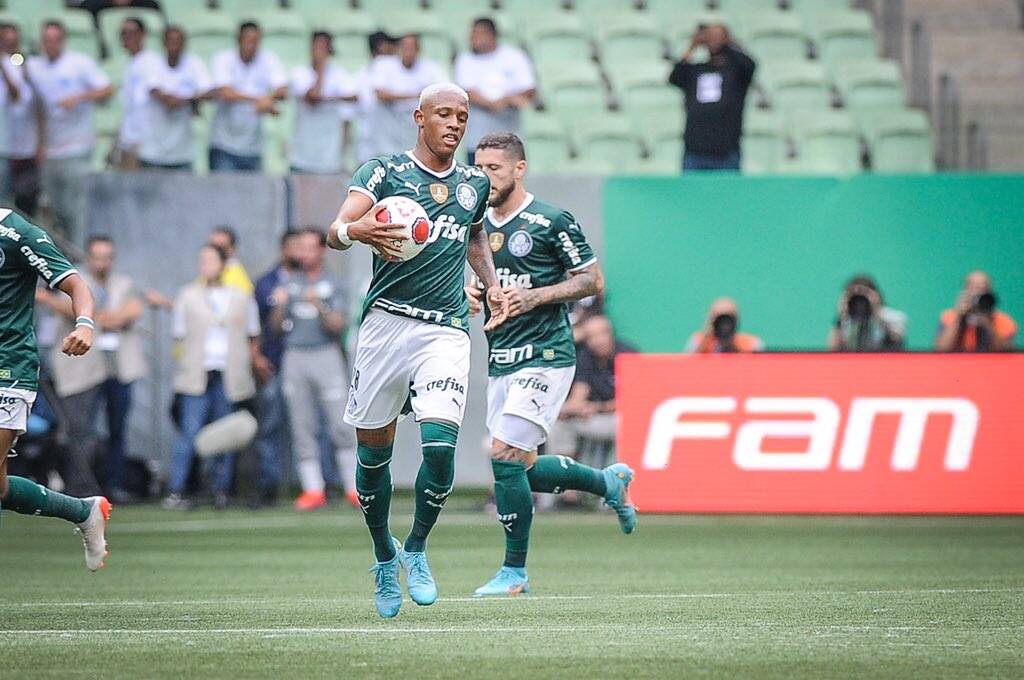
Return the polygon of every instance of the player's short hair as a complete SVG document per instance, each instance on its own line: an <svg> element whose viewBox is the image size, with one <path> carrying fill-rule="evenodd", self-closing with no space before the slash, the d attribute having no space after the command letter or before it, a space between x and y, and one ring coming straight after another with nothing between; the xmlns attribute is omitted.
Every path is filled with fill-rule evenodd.
<svg viewBox="0 0 1024 680"><path fill-rule="evenodd" d="M297 230L297 235L313 235L317 238L321 247L327 247L327 235L322 229L312 226L307 226Z"/></svg>
<svg viewBox="0 0 1024 680"><path fill-rule="evenodd" d="M114 240L109 235L103 234L96 234L88 237L85 247L86 253L90 252L93 246L99 243L107 244L114 248Z"/></svg>
<svg viewBox="0 0 1024 680"><path fill-rule="evenodd" d="M55 28L59 30L63 34L61 35L66 35L66 29L65 25L61 21L53 19L49 19L44 22L42 26L42 30L44 31L49 28Z"/></svg>
<svg viewBox="0 0 1024 680"><path fill-rule="evenodd" d="M516 134L509 132L487 134L483 137L477 145L477 151L484 149L495 149L500 150L515 161L526 160L525 148L523 142Z"/></svg>
<svg viewBox="0 0 1024 680"><path fill-rule="evenodd" d="M258 23L252 20L248 20L243 22L239 25L238 34L240 36L247 30L253 29L259 32L261 29Z"/></svg>
<svg viewBox="0 0 1024 680"><path fill-rule="evenodd" d="M211 233L220 233L226 235L232 248L237 247L237 233L235 229L226 225L217 225L211 231Z"/></svg>
<svg viewBox="0 0 1024 680"><path fill-rule="evenodd" d="M463 88L452 82L433 83L423 89L420 94L418 104L419 108L422 109L425 103L434 97L438 95L447 93L456 95L463 99L468 105L469 97L467 93Z"/></svg>
<svg viewBox="0 0 1024 680"><path fill-rule="evenodd" d="M472 27L475 28L479 26L483 27L489 30L493 35L497 36L499 32L496 24L494 20L488 17L479 17L473 21Z"/></svg>
<svg viewBox="0 0 1024 680"><path fill-rule="evenodd" d="M122 23L128 23L133 24L140 33L146 34L147 30L143 22L137 17L132 16L124 19Z"/></svg>

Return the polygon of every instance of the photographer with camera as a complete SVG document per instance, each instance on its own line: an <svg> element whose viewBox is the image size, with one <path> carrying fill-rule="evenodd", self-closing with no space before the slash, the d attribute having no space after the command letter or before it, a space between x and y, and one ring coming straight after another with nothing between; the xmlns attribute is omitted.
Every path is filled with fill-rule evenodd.
<svg viewBox="0 0 1024 680"><path fill-rule="evenodd" d="M860 275L848 281L839 299L835 323L829 334L828 350L832 352L883 352L902 351L906 332L907 318L904 313L885 306L881 293L875 281L870 276Z"/></svg>
<svg viewBox="0 0 1024 680"><path fill-rule="evenodd" d="M688 353L747 353L764 351L764 343L759 337L738 331L739 323L739 312L737 304L731 298L719 298L712 303L708 313L705 328L692 334L683 350Z"/></svg>
<svg viewBox="0 0 1024 680"><path fill-rule="evenodd" d="M990 352L1013 351L1017 325L1010 316L997 308L998 299L993 289L991 278L984 271L975 271L968 274L954 308L945 310L940 317L940 324L934 348L941 352Z"/></svg>

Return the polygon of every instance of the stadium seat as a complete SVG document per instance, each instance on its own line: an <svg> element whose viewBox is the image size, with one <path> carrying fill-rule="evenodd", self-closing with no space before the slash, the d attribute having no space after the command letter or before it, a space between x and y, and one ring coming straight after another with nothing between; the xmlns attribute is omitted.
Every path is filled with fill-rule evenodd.
<svg viewBox="0 0 1024 680"><path fill-rule="evenodd" d="M6 13L16 18L22 30L23 42L27 39L34 41L38 39L39 35L37 30L42 19L51 17L58 18L66 11L66 3L62 0L4 0L3 5Z"/></svg>
<svg viewBox="0 0 1024 680"><path fill-rule="evenodd" d="M672 30L679 27L681 19L709 12L709 5L707 0L645 0L645 9L656 17L660 25Z"/></svg>
<svg viewBox="0 0 1024 680"><path fill-rule="evenodd" d="M571 0L571 9L580 13L586 17L592 17L603 14L615 14L632 13L637 11L637 3L633 0Z"/></svg>
<svg viewBox="0 0 1024 680"><path fill-rule="evenodd" d="M880 173L920 173L933 172L935 168L933 143L929 121L926 115L921 111L912 109L893 109L891 110L878 110L863 120L861 126L868 143L873 171Z"/></svg>
<svg viewBox="0 0 1024 680"><path fill-rule="evenodd" d="M833 68L833 78L846 106L855 112L878 107L897 108L901 107L905 100L900 66L893 61L871 60L850 60L842 61Z"/></svg>
<svg viewBox="0 0 1024 680"><path fill-rule="evenodd" d="M806 26L811 26L816 20L817 15L823 13L848 11L851 7L851 0L788 0L789 8L799 16Z"/></svg>
<svg viewBox="0 0 1024 680"><path fill-rule="evenodd" d="M421 0L372 0L368 2L360 2L359 6L373 16L379 25L383 26L395 21L400 21L403 15L420 13L424 10Z"/></svg>
<svg viewBox="0 0 1024 680"><path fill-rule="evenodd" d="M792 130L798 154L798 167L802 173L812 174L846 175L861 172L861 149L856 127L852 118L848 113L836 110L822 111L805 111L793 112Z"/></svg>
<svg viewBox="0 0 1024 680"><path fill-rule="evenodd" d="M34 21L27 24L23 16L14 14L8 11L0 10L0 23L13 25L18 29L22 36L23 41L29 43L33 42L36 36L34 34L36 27ZM31 30L26 34L26 26L31 26Z"/></svg>
<svg viewBox="0 0 1024 680"><path fill-rule="evenodd" d="M745 113L741 146L741 162L743 174L768 174L777 172L786 158L787 151L782 117L776 112L752 108Z"/></svg>
<svg viewBox="0 0 1024 680"><path fill-rule="evenodd" d="M608 107L605 90L596 72L592 75L586 75L586 69L572 68L583 64L563 63L564 72L547 73L542 79L544 104L555 114L564 120L570 120L581 112L591 112L604 110Z"/></svg>
<svg viewBox="0 0 1024 680"><path fill-rule="evenodd" d="M287 10L279 10L262 13L253 13L244 17L243 20L250 19L255 20L261 28L262 32L261 48L275 53L287 69L309 60L311 30L299 13Z"/></svg>
<svg viewBox="0 0 1024 680"><path fill-rule="evenodd" d="M518 26L533 60L537 63L548 61L571 60L588 60L592 53L591 41L582 18L575 13L555 11L540 14L532 14L524 18Z"/></svg>
<svg viewBox="0 0 1024 680"><path fill-rule="evenodd" d="M773 107L782 110L813 108L826 109L832 105L832 96L823 65L819 63L805 60L786 60L765 63L758 80L764 87Z"/></svg>
<svg viewBox="0 0 1024 680"><path fill-rule="evenodd" d="M423 55L436 61L447 71L451 72L451 66L454 56L454 46L449 28L445 26L443 18L438 13L427 11L409 12L391 17L382 25L385 31L394 36L399 36L411 33L416 33L420 34L421 51Z"/></svg>
<svg viewBox="0 0 1024 680"><path fill-rule="evenodd" d="M595 27L596 43L602 62L607 64L622 60L647 58L658 59L663 57L665 52L665 43L656 21L648 14L632 12L628 13L611 13L600 15L601 19L596 19L591 22Z"/></svg>
<svg viewBox="0 0 1024 680"><path fill-rule="evenodd" d="M529 167L532 172L547 173L557 172L558 167L567 162L570 156L570 140L561 122L551 114L537 112L533 109L527 109L523 115L523 132L526 144L526 150Z"/></svg>
<svg viewBox="0 0 1024 680"><path fill-rule="evenodd" d="M124 61L126 56L120 44L120 28L123 21L129 18L136 18L143 22L146 28L148 36L148 45L152 50L161 43L163 30L165 24L163 15L157 10L144 8L110 8L98 14L100 36L106 48L107 58Z"/></svg>
<svg viewBox="0 0 1024 680"><path fill-rule="evenodd" d="M576 176L591 176L604 177L612 175L622 171L622 164L599 158L574 158L566 161L553 169L553 173Z"/></svg>
<svg viewBox="0 0 1024 680"><path fill-rule="evenodd" d="M245 20L256 14L278 11L282 9L282 4L280 0L216 0L216 6L219 10L228 13L234 20ZM170 0L172 5L174 0Z"/></svg>
<svg viewBox="0 0 1024 680"><path fill-rule="evenodd" d="M202 12L211 9L208 0L173 0L161 4L163 11L169 22L177 22L177 17L181 14L189 14L195 12Z"/></svg>
<svg viewBox="0 0 1024 680"><path fill-rule="evenodd" d="M807 38L802 29L800 20L793 13L776 11L771 13L745 14L739 23L741 35L745 44L756 58L760 60L803 59L807 56Z"/></svg>
<svg viewBox="0 0 1024 680"><path fill-rule="evenodd" d="M874 27L871 17L866 11L848 11L846 12L830 12L817 14L808 29L817 45L819 57L828 64L835 64L844 59L868 59L877 57Z"/></svg>
<svg viewBox="0 0 1024 680"><path fill-rule="evenodd" d="M289 99L279 103L281 110L281 115L274 117L264 117L264 136L265 140L262 155L263 173L273 176L282 176L288 174L290 166L289 157L289 142L294 118L293 105Z"/></svg>
<svg viewBox="0 0 1024 680"><path fill-rule="evenodd" d="M66 49L84 53L96 59L100 59L101 54L99 37L96 32L92 16L83 10L63 10L58 12L40 13L37 17L37 29L34 35L38 36L43 22L51 19L62 22L66 30Z"/></svg>
<svg viewBox="0 0 1024 680"><path fill-rule="evenodd" d="M618 94L618 101L620 109L632 118L639 129L681 129L684 118L683 98L679 90L666 84L657 85L647 84L625 86Z"/></svg>
<svg viewBox="0 0 1024 680"><path fill-rule="evenodd" d="M377 29L376 21L367 13L363 11L347 10L339 11L322 12L312 17L305 15L311 30L322 30L332 34L336 58L347 66L361 65L369 61L369 47L367 37Z"/></svg>
<svg viewBox="0 0 1024 680"><path fill-rule="evenodd" d="M186 50L202 59L210 66L213 55L237 44L237 33L238 25L230 16L223 12L213 11L203 11L203 12L185 13L178 15L174 22L184 27L187 35Z"/></svg>
<svg viewBox="0 0 1024 680"><path fill-rule="evenodd" d="M716 5L716 9L732 17L736 18L740 21L745 21L747 15L754 14L769 14L777 12L780 8L779 0L717 0Z"/></svg>
<svg viewBox="0 0 1024 680"><path fill-rule="evenodd" d="M627 58L604 61L604 70L617 98L621 102L624 91L633 87L644 86L663 87L667 85L671 64L665 59L639 58Z"/></svg>
<svg viewBox="0 0 1024 680"><path fill-rule="evenodd" d="M676 134L659 134L650 138L645 141L648 153L642 161L645 173L664 174L677 174L681 172L683 153L683 144L682 133Z"/></svg>

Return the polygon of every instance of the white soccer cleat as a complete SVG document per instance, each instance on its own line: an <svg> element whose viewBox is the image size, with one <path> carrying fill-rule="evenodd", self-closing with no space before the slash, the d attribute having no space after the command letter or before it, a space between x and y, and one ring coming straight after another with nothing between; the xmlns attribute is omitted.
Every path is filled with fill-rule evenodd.
<svg viewBox="0 0 1024 680"><path fill-rule="evenodd" d="M112 507L107 498L99 496L83 499L91 503L93 507L87 519L76 525L76 529L82 536L85 553L86 565L89 570L94 572L105 566L104 559L108 554L105 536L106 525L109 519Z"/></svg>

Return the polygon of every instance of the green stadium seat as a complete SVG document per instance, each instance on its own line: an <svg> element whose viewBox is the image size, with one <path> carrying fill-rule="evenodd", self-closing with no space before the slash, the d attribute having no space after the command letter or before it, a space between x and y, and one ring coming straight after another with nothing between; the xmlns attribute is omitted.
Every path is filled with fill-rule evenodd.
<svg viewBox="0 0 1024 680"><path fill-rule="evenodd" d="M622 170L622 165L605 159L597 158L573 158L563 163L553 170L554 173L564 175L605 177L613 175Z"/></svg>
<svg viewBox="0 0 1024 680"><path fill-rule="evenodd" d="M590 58L592 51L590 36L580 15L568 12L549 12L542 14L534 14L526 17L519 27L534 62L562 60L585 60Z"/></svg>
<svg viewBox="0 0 1024 680"><path fill-rule="evenodd" d="M604 70L612 86L613 91L620 100L624 91L632 87L643 86L665 86L672 67L671 63L664 59L642 58L627 58L604 62Z"/></svg>
<svg viewBox="0 0 1024 680"><path fill-rule="evenodd" d="M766 62L758 79L764 87L773 107L782 111L811 108L826 109L832 105L832 95L823 65L819 63L805 60L786 60L774 62Z"/></svg>
<svg viewBox="0 0 1024 680"><path fill-rule="evenodd" d="M423 5L421 0L372 0L359 3L360 7L364 9L382 26L395 21L400 21L404 15L418 13L423 11Z"/></svg>
<svg viewBox="0 0 1024 680"><path fill-rule="evenodd" d="M383 24L383 29L392 35L399 36L411 33L416 33L420 34L421 51L423 55L436 61L449 71L454 57L454 47L451 34L443 19L439 14L429 11L418 11L405 13L391 18Z"/></svg>
<svg viewBox="0 0 1024 680"><path fill-rule="evenodd" d="M216 7L221 11L227 12L231 17L237 20L244 20L252 17L253 15L277 11L282 9L282 4L280 0L216 0ZM172 4L175 0L169 0Z"/></svg>
<svg viewBox="0 0 1024 680"><path fill-rule="evenodd" d="M708 13L709 7L707 0L645 0L645 10L653 14L660 25L672 29L678 28L682 20L688 17Z"/></svg>
<svg viewBox="0 0 1024 680"><path fill-rule="evenodd" d="M571 148L569 137L560 121L553 115L527 108L523 116L523 131L529 168L531 172L548 173L556 172L559 167L569 160Z"/></svg>
<svg viewBox="0 0 1024 680"><path fill-rule="evenodd" d="M264 145L262 154L263 172L273 176L282 176L289 172L288 148L294 122L294 105L292 100L286 100L278 103L280 115L275 117L265 116L263 121L264 131Z"/></svg>
<svg viewBox="0 0 1024 680"><path fill-rule="evenodd" d="M793 112L791 128L794 132L794 139L798 152L798 166L801 172L808 174L846 175L858 173L862 171L860 142L852 116L845 112L836 110L820 111L805 111Z"/></svg>
<svg viewBox="0 0 1024 680"><path fill-rule="evenodd" d="M793 13L777 11L770 13L746 14L739 23L744 42L755 57L760 60L802 59L807 57L807 38L802 28L800 20Z"/></svg>
<svg viewBox="0 0 1024 680"><path fill-rule="evenodd" d="M665 43L662 33L654 19L648 14L636 12L628 13L612 13L597 15L604 18L594 21L595 29L596 43L602 61L607 64L622 60L649 58L654 59L663 58L665 51Z"/></svg>
<svg viewBox="0 0 1024 680"><path fill-rule="evenodd" d="M148 36L147 44L150 49L156 49L162 41L162 34L165 24L164 17L158 10L142 8L111 8L99 13L98 18L101 38L107 50L107 57L122 61L127 58L120 44L120 28L123 21L129 18L137 18L145 25Z"/></svg>
<svg viewBox="0 0 1024 680"><path fill-rule="evenodd" d="M660 174L677 174L681 172L684 149L682 133L673 135L663 134L646 141L648 153L644 163L649 167L657 169Z"/></svg>
<svg viewBox="0 0 1024 680"><path fill-rule="evenodd" d="M636 12L637 8L635 0L571 0L571 9L589 17L606 14L619 14Z"/></svg>
<svg viewBox="0 0 1024 680"><path fill-rule="evenodd" d="M238 25L233 18L223 12L207 10L202 12L182 13L173 21L185 28L187 37L186 50L202 59L210 66L213 55L237 44L237 35Z"/></svg>
<svg viewBox="0 0 1024 680"><path fill-rule="evenodd" d="M348 10L340 11L336 10L319 14L311 18L307 17L307 22L312 30L324 30L332 35L336 58L347 65L364 64L369 61L368 36L377 29L376 20L365 11Z"/></svg>
<svg viewBox="0 0 1024 680"><path fill-rule="evenodd" d="M39 37L38 30L41 20L45 17L59 18L67 9L64 0L4 0L3 5L5 12L16 19L21 28L23 43L27 39L34 41Z"/></svg>
<svg viewBox="0 0 1024 680"><path fill-rule="evenodd" d="M34 41L36 37L33 33L35 30L35 22L26 23L23 15L16 15L8 11L0 11L0 23L13 25L18 29L21 34L23 43L30 43ZM26 26L32 26L30 31L26 32Z"/></svg>
<svg viewBox="0 0 1024 680"><path fill-rule="evenodd" d="M855 111L880 107L899 108L904 104L905 99L902 80L902 75L899 65L892 61L868 59L870 60L849 60L840 62L832 69L834 81L847 107Z"/></svg>
<svg viewBox="0 0 1024 680"><path fill-rule="evenodd" d="M741 168L744 174L771 174L779 171L787 155L787 148L782 117L776 112L751 108L745 113L743 136L741 140Z"/></svg>
<svg viewBox="0 0 1024 680"><path fill-rule="evenodd" d="M800 16L805 26L810 26L814 24L818 15L822 13L837 12L844 12L850 10L852 4L851 0L788 0L790 9Z"/></svg>
<svg viewBox="0 0 1024 680"><path fill-rule="evenodd" d="M262 34L261 47L277 55L287 69L309 61L311 29L299 13L288 10L278 10L261 13L253 13L243 18L255 20L261 28Z"/></svg>
<svg viewBox="0 0 1024 680"><path fill-rule="evenodd" d="M165 2L161 4L163 11L169 22L173 22L177 20L177 16L182 13L187 14L195 12L201 12L210 9L209 1L205 0L172 0L169 2Z"/></svg>
<svg viewBox="0 0 1024 680"><path fill-rule="evenodd" d="M754 14L769 14L777 12L780 8L779 0L717 0L716 6L717 10L736 18L741 21L745 21L747 15Z"/></svg>
<svg viewBox="0 0 1024 680"><path fill-rule="evenodd" d="M600 111L607 109L607 99L604 87L595 71L593 76L584 75L585 70L571 68L572 62L563 63L563 71L546 73L542 78L544 102L551 112L565 120L570 120L581 113Z"/></svg>
<svg viewBox="0 0 1024 680"><path fill-rule="evenodd" d="M817 45L820 58L831 65L845 59L867 59L877 57L877 51L874 28L871 17L866 11L852 11L818 13L808 28Z"/></svg>
<svg viewBox="0 0 1024 680"><path fill-rule="evenodd" d="M631 117L638 129L682 129L684 118L683 98L680 90L666 84L639 84L625 87L618 93L618 102L621 110Z"/></svg>
<svg viewBox="0 0 1024 680"><path fill-rule="evenodd" d="M37 31L34 35L38 36L44 22L48 20L56 20L62 22L66 30L66 49L83 53L100 60L101 53L99 37L96 32L92 15L82 10L63 10L58 12L48 12L37 15Z"/></svg>
<svg viewBox="0 0 1024 680"><path fill-rule="evenodd" d="M870 151L873 171L880 173L926 173L935 171L933 142L929 120L922 111L911 109L892 109L890 110L878 110L865 118L861 125Z"/></svg>

